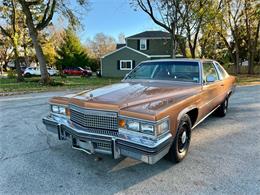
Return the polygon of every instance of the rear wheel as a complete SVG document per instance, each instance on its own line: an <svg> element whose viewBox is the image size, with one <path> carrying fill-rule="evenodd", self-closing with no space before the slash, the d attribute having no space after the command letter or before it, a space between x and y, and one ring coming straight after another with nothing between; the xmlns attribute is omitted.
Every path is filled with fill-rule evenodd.
<svg viewBox="0 0 260 195"><path fill-rule="evenodd" d="M224 117L226 115L228 108L228 99L227 97L224 101L215 112L216 115L220 117Z"/></svg>
<svg viewBox="0 0 260 195"><path fill-rule="evenodd" d="M24 76L27 77L31 77L32 75L31 74L27 72L27 74L26 72Z"/></svg>
<svg viewBox="0 0 260 195"><path fill-rule="evenodd" d="M189 147L191 138L191 122L190 118L186 113L181 119L180 121L176 135L176 136L168 154L169 159L173 162L176 163L177 161L177 163L183 160L186 156L188 152Z"/></svg>

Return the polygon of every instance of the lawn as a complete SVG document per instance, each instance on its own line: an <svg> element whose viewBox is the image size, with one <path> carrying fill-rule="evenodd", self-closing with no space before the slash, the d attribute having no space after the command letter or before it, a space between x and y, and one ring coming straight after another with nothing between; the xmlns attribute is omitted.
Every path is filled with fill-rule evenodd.
<svg viewBox="0 0 260 195"><path fill-rule="evenodd" d="M15 78L12 79L8 78L0 78L0 95L4 95L22 93L34 92L53 91L63 90L70 89L77 89L81 90L86 89L91 89L119 82L121 80L118 78L99 78L94 76L89 78L73 77L62 78L60 77L51 77L54 79L54 83L51 85L46 86L39 83L39 77L25 78L25 82L17 83ZM260 75L238 75L237 77L237 81L238 85L249 85L260 84Z"/></svg>
<svg viewBox="0 0 260 195"><path fill-rule="evenodd" d="M260 86L260 74L255 75L251 75L241 74L243 75L238 75L237 77L237 81L238 85L252 85L259 84Z"/></svg>
<svg viewBox="0 0 260 195"><path fill-rule="evenodd" d="M52 77L54 81L52 85L41 85L39 82L40 77L25 78L25 82L17 83L15 78L12 79L8 78L0 78L0 95L3 95L7 93L11 93L34 92L51 91L55 91L69 89L91 89L111 84L116 83L120 81L120 79L116 78L102 78L94 77L94 76L89 78L73 77L62 78L57 76L58 77Z"/></svg>

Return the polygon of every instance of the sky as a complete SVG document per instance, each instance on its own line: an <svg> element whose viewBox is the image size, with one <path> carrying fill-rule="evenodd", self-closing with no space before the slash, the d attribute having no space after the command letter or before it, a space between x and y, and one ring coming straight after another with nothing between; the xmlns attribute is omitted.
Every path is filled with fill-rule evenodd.
<svg viewBox="0 0 260 195"><path fill-rule="evenodd" d="M103 32L104 34L112 36L116 39L120 33L123 33L126 37L146 30L156 30L161 29L157 25L153 23L149 16L140 10L136 11L129 5L130 0L90 0L90 9L86 15L80 20L84 26L84 30L77 32L82 42L85 42L88 38L92 38L97 33Z"/></svg>

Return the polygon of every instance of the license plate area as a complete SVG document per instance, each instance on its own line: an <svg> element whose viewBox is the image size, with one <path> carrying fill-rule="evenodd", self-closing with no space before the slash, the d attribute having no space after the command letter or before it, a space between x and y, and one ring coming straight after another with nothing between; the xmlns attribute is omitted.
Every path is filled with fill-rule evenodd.
<svg viewBox="0 0 260 195"><path fill-rule="evenodd" d="M88 154L93 154L95 152L93 143L90 141L78 139L79 138L72 137L72 148L86 152Z"/></svg>

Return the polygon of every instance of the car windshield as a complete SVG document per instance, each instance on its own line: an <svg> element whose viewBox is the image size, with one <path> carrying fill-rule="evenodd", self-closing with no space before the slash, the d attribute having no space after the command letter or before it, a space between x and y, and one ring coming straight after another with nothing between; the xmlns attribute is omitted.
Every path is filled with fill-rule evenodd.
<svg viewBox="0 0 260 195"><path fill-rule="evenodd" d="M197 62L173 61L170 61L166 62L148 62L142 63L133 70L130 74L126 76L126 79L136 79L155 80L160 80L179 81L194 82L198 83L200 80L199 67L199 63Z"/></svg>
<svg viewBox="0 0 260 195"><path fill-rule="evenodd" d="M80 67L78 67L78 71L79 70L83 71L84 69Z"/></svg>

